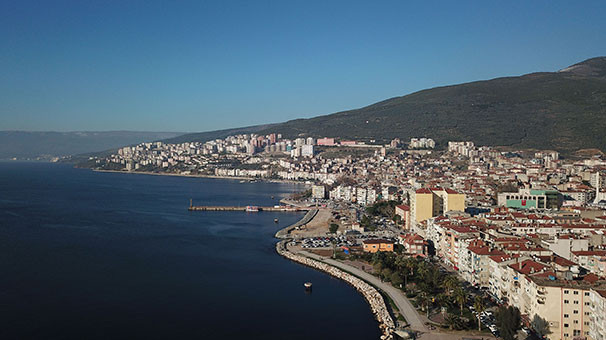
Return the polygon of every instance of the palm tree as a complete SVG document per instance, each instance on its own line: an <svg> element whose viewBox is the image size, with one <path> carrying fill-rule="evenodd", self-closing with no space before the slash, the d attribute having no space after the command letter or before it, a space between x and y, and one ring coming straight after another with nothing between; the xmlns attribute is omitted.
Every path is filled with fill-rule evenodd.
<svg viewBox="0 0 606 340"><path fill-rule="evenodd" d="M430 306L430 302L432 302L432 298L429 293L424 291L425 292L422 292L423 299L425 303L426 311L426 317L429 318Z"/></svg>
<svg viewBox="0 0 606 340"><path fill-rule="evenodd" d="M408 269L407 268L407 264L410 258L410 257L403 254L401 254L396 257L394 262L397 268L400 275L404 275L405 282L404 283L404 287L406 287L407 283L407 278L408 274L407 273Z"/></svg>
<svg viewBox="0 0 606 340"><path fill-rule="evenodd" d="M446 292L446 294L450 296L453 290L457 287L458 287L459 283L458 279L453 275L449 275L443 280L442 285Z"/></svg>
<svg viewBox="0 0 606 340"><path fill-rule="evenodd" d="M438 269L437 269L433 266L432 265L429 269L429 283L434 287L438 287L440 283L441 274Z"/></svg>
<svg viewBox="0 0 606 340"><path fill-rule="evenodd" d="M463 315L463 308L465 303L467 299L467 297L464 290L461 288L459 287L454 290L454 295L455 301L459 304L460 308L461 315Z"/></svg>
<svg viewBox="0 0 606 340"><path fill-rule="evenodd" d="M446 294L440 293L435 296L435 301L437 305L445 310L448 304L449 304L449 300Z"/></svg>
<svg viewBox="0 0 606 340"><path fill-rule="evenodd" d="M414 258L410 257L406 257L406 259L404 263L405 268L408 269L410 275L414 275L414 270L416 266L416 262ZM405 285L407 285L407 280L408 274L405 274Z"/></svg>
<svg viewBox="0 0 606 340"><path fill-rule="evenodd" d="M448 325L450 330L463 328L462 327L462 322L461 318L455 315L448 315L445 319L446 324Z"/></svg>
<svg viewBox="0 0 606 340"><path fill-rule="evenodd" d="M420 280L428 282L429 276L428 278L429 273L429 269L427 265L423 262L420 262L417 267L417 274Z"/></svg>
<svg viewBox="0 0 606 340"><path fill-rule="evenodd" d="M480 314L485 311L486 307L483 299L481 296L477 295L474 300L474 308L477 314L478 324L478 330L481 331L481 325Z"/></svg>

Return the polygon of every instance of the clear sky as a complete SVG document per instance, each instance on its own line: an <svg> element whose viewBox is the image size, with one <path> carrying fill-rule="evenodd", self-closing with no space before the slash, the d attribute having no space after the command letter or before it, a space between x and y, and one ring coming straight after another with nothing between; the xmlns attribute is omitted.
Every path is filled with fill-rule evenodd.
<svg viewBox="0 0 606 340"><path fill-rule="evenodd" d="M259 124L320 115L368 105L377 101L431 87L538 71L554 71L592 57L606 55L606 1L286 1L60 1L0 0L0 130L52 130L59 131L92 130L201 131Z"/></svg>

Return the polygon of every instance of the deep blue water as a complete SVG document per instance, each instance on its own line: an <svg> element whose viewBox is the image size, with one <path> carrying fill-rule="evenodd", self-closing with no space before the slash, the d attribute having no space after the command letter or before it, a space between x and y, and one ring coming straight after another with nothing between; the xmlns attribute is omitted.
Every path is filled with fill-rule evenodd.
<svg viewBox="0 0 606 340"><path fill-rule="evenodd" d="M241 183L239 181L93 172L60 164L0 162L0 338L89 339L141 338L256 339L376 339L379 335L378 327L365 301L352 287L327 275L284 259L274 252L276 230L299 219L299 213L187 212L188 200L193 197L195 204L230 205L272 205L279 199L298 189L295 184ZM302 284L313 280L315 290L310 294L305 293ZM279 224L272 222L277 216Z"/></svg>

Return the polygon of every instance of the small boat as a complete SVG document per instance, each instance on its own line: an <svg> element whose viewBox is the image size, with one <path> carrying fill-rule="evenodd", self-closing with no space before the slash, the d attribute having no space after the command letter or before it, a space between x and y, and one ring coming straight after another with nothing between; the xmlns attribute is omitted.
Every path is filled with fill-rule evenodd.
<svg viewBox="0 0 606 340"><path fill-rule="evenodd" d="M258 212L259 210L257 206L247 206L246 208L246 212Z"/></svg>
<svg viewBox="0 0 606 340"><path fill-rule="evenodd" d="M279 222L278 218L275 218L274 221L274 223L278 223Z"/></svg>
<svg viewBox="0 0 606 340"><path fill-rule="evenodd" d="M311 282L308 282L304 283L304 286L306 290L311 290L312 288L312 284Z"/></svg>
<svg viewBox="0 0 606 340"><path fill-rule="evenodd" d="M272 194L271 199L274 199L274 196Z"/></svg>

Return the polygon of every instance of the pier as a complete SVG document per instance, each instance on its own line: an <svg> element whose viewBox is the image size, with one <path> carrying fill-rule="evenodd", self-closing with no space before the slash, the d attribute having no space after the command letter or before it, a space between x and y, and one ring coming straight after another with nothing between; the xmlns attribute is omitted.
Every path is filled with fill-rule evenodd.
<svg viewBox="0 0 606 340"><path fill-rule="evenodd" d="M190 211L235 211L252 212L249 206L196 206L190 205L188 209ZM274 212L293 212L308 211L310 208L298 207L283 206L263 207L257 207L253 207L259 212L263 211Z"/></svg>

